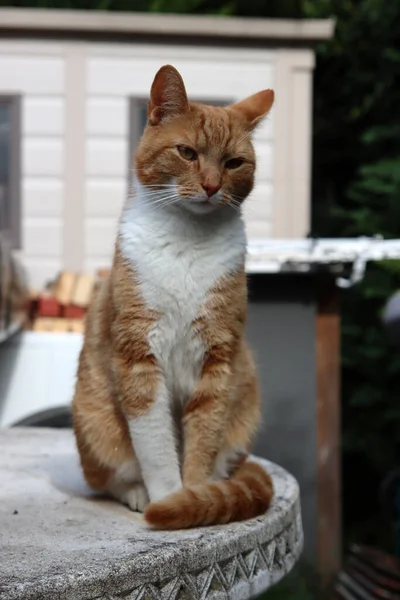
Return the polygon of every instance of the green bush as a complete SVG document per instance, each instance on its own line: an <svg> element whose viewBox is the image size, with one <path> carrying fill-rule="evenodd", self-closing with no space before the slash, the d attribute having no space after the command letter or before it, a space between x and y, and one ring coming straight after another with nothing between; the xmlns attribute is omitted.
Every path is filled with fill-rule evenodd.
<svg viewBox="0 0 400 600"><path fill-rule="evenodd" d="M268 3L261 0L0 0L0 6L7 6L31 8L88 9L111 11L143 11L173 13L186 13L255 16L284 17L300 17L302 13L302 0L269 0Z"/></svg>
<svg viewBox="0 0 400 600"><path fill-rule="evenodd" d="M335 15L337 19L336 39L319 47L315 86L313 201L313 227L316 235L337 237L382 234L386 238L400 238L400 114L398 108L400 99L400 3L396 0L305 0L305 14L315 17ZM378 484L388 471L400 463L400 414L398 398L400 386L400 349L389 344L381 326L381 312L386 300L400 285L400 262L394 261L371 265L362 284L342 293L342 363L343 455L345 539L374 543L393 550L393 539L388 525L382 518L378 501Z"/></svg>

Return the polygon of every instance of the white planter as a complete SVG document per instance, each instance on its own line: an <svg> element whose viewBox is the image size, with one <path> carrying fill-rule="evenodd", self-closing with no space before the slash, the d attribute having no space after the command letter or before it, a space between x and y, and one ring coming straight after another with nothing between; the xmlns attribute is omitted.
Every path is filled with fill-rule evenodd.
<svg viewBox="0 0 400 600"><path fill-rule="evenodd" d="M67 333L47 333L26 332L15 336L4 344L0 344L0 426L8 426L37 413L51 409L69 406L73 395L78 360L83 338L81 334Z"/></svg>

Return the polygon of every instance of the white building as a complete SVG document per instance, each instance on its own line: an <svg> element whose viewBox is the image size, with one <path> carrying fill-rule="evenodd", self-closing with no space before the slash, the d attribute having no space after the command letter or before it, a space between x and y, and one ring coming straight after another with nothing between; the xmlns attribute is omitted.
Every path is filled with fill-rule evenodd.
<svg viewBox="0 0 400 600"><path fill-rule="evenodd" d="M182 72L190 98L198 101L230 103L267 87L276 90L276 103L270 117L256 134L256 149L258 156L257 184L245 210L250 241L258 239L304 237L310 228L310 185L313 45L333 34L333 21L291 21L75 11L0 9L0 196L2 227L10 230L15 244L20 250L33 286L38 287L62 269L91 270L109 265L118 215L127 192L133 151L145 122L145 104L153 77L161 64L172 63Z"/></svg>

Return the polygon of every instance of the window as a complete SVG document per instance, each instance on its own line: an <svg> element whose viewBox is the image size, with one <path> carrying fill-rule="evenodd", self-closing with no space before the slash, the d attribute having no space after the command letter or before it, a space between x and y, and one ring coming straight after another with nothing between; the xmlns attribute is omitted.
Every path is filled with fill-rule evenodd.
<svg viewBox="0 0 400 600"><path fill-rule="evenodd" d="M128 156L129 180L131 180L132 166L132 158L138 143L145 127L147 120L147 100L142 99L130 98L129 117L129 139L128 150L129 154ZM232 103L233 101L229 99L225 101L217 100L203 100L204 103L215 106L226 106Z"/></svg>
<svg viewBox="0 0 400 600"><path fill-rule="evenodd" d="M0 96L0 231L5 235L9 236L14 247L18 247L20 240L20 193L19 195L20 184L20 101L19 97L13 96Z"/></svg>
<svg viewBox="0 0 400 600"><path fill-rule="evenodd" d="M132 170L133 166L132 162L134 153L141 137L147 121L147 100L141 99L131 98L129 106L129 132L128 155L129 181L131 181Z"/></svg>

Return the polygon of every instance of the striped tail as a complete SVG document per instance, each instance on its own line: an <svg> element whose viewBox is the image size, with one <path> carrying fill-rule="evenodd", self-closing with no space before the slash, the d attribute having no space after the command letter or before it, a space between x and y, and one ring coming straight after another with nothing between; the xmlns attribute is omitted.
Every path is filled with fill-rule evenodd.
<svg viewBox="0 0 400 600"><path fill-rule="evenodd" d="M253 462L244 462L233 475L231 479L185 488L173 494L161 501L149 504L144 514L147 523L158 529L180 529L208 525L222 524L249 519L263 514L269 508L273 494L273 485L270 476L257 464Z"/></svg>

